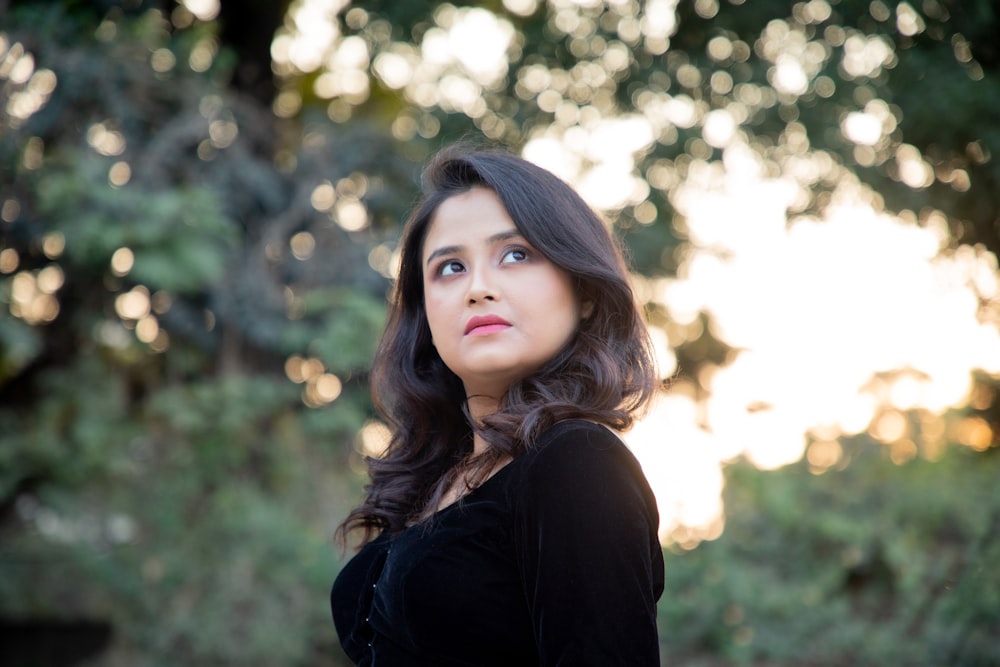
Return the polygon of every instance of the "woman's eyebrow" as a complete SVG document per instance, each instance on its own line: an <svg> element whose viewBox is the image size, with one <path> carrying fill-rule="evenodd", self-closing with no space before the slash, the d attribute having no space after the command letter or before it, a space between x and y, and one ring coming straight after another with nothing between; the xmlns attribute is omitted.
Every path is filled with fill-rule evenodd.
<svg viewBox="0 0 1000 667"><path fill-rule="evenodd" d="M512 229L494 234L487 238L487 245L491 245L505 241L514 238L522 238L523 236L518 229ZM466 248L462 245L451 245L441 247L430 253L426 260L425 264L428 265L438 256L459 253Z"/></svg>
<svg viewBox="0 0 1000 667"><path fill-rule="evenodd" d="M438 256L457 253L461 252L464 248L464 246L451 245L453 246L445 246L437 249L430 253L426 260L425 264L428 265Z"/></svg>

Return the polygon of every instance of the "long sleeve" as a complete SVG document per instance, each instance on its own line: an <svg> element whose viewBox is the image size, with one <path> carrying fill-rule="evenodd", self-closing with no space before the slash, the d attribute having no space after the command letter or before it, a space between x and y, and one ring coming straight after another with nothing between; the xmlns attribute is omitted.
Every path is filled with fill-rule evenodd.
<svg viewBox="0 0 1000 667"><path fill-rule="evenodd" d="M657 537L657 512L653 496L635 458L615 435L602 426L580 421L558 423L527 456L533 457L516 493L513 539L539 653L539 663L545 667L586 665L601 666L659 666L655 604L663 589L663 560Z"/></svg>

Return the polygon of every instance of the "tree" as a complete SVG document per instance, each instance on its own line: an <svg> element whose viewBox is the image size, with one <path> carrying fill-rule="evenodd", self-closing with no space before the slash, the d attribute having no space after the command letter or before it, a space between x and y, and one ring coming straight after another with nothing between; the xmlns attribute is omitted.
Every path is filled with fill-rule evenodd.
<svg viewBox="0 0 1000 667"><path fill-rule="evenodd" d="M129 12L71 5L13 7L3 45L7 63L3 123L3 312L1 318L0 494L5 568L3 614L10 619L83 617L114 625L113 660L214 661L266 664L312 661L312 652L333 655L326 618L312 594L330 581L334 519L345 512L346 481L337 482L369 410L364 374L382 317L385 278L369 266L368 253L381 242L383 216L412 185L412 166L389 156L378 133L360 128L348 136L315 127L307 143L276 148L281 127L266 107L226 87L231 71L210 21L178 28L156 7ZM59 573L39 583L33 567L54 562ZM267 630L278 617L298 619L278 637ZM334 216L351 214L352 226L336 224ZM319 410L335 400L338 410Z"/></svg>

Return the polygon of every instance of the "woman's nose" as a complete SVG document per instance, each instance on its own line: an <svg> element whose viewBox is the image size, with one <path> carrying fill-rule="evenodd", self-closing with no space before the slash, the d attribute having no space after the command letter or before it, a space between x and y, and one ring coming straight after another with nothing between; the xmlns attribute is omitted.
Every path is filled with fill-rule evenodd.
<svg viewBox="0 0 1000 667"><path fill-rule="evenodd" d="M473 269L470 273L470 279L468 285L467 299L470 304L482 301L494 301L497 297L497 290L495 284L495 277L489 267L485 267L481 266Z"/></svg>

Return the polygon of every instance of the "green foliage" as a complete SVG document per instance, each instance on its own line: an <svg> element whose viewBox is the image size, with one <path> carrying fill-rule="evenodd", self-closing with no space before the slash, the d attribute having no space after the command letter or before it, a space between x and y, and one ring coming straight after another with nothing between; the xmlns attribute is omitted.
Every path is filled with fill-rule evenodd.
<svg viewBox="0 0 1000 667"><path fill-rule="evenodd" d="M129 418L125 383L122 377L103 372L108 368L95 357L81 356L72 367L55 370L45 375L39 388L45 398L37 402L31 412L7 408L0 411L0 459L3 463L0 475L0 490L5 498L14 495L19 486L27 483L32 486L42 481L79 490L120 462L124 446L140 427Z"/></svg>
<svg viewBox="0 0 1000 667"><path fill-rule="evenodd" d="M0 586L0 608L6 616L62 615L109 619L116 629L115 660L141 656L142 664L314 664L313 646L333 642L321 591L330 585L335 554L331 542L333 514L346 509L329 486L338 465L338 447L318 445L297 415L295 391L268 378L222 378L165 389L129 412L115 377L84 366L58 378L34 412L19 419L5 410L1 444L5 473L35 470L40 483L17 502L23 528L7 532L2 560L8 575ZM80 392L79 379L103 377L109 382ZM39 562L53 571L41 581L30 574Z"/></svg>
<svg viewBox="0 0 1000 667"><path fill-rule="evenodd" d="M864 443L847 469L813 477L803 465L766 473L742 464L729 467L726 494L727 520L723 536L692 551L667 554L667 588L659 608L665 664L698 665L715 655L712 664L841 665L884 665L888 664L974 666L996 664L1000 653L994 639L1000 630L1000 577L993 563L1000 547L1000 497L994 492L1000 458L957 448L935 463L920 459L899 467Z"/></svg>
<svg viewBox="0 0 1000 667"><path fill-rule="evenodd" d="M314 315L314 326L287 331L284 343L290 349L308 349L310 353L325 361L328 367L339 373L357 373L367 369L384 322L385 302L358 291L335 289L313 290L304 299L305 313Z"/></svg>
<svg viewBox="0 0 1000 667"><path fill-rule="evenodd" d="M326 129L285 162L303 165L306 175L275 166L273 116L221 87L217 66L198 74L183 64L201 41L212 38L204 23L172 35L157 12L127 16L112 12L100 29L87 11L19 7L6 35L57 75L59 84L43 109L0 134L1 186L0 250L16 251L13 275L0 277L0 565L0 619L97 619L112 623L115 642L98 664L332 665L338 654L324 596L337 565L332 531L357 497L358 483L352 469L354 435L370 413L363 376L382 320L386 280L368 265L367 252L383 239L377 231L349 236L309 203L315 185L365 171L372 175L366 191L381 222L408 188L386 191L398 179L410 181L410 170L388 160L382 186L352 142L376 147L379 137L359 131L338 144ZM285 357L296 352L322 358L328 371L345 374L343 393L332 406L308 409L282 370ZM51 322L31 322L13 315L13 283L50 266L59 269L58 314ZM138 334L139 322L119 309L119 299L130 291L150 298L137 312L156 321L157 340ZM287 250L291 235L311 233L318 251L302 260ZM152 69L149 53L169 51L179 64L169 72ZM134 255L134 266L112 270L111 259L123 247ZM101 144L101 133L118 133L111 144Z"/></svg>
<svg viewBox="0 0 1000 667"><path fill-rule="evenodd" d="M19 319L14 317L7 310L0 310L0 382L16 374L38 355L41 349L41 342L36 330ZM9 283L0 283L0 289L9 288Z"/></svg>
<svg viewBox="0 0 1000 667"><path fill-rule="evenodd" d="M234 223L224 216L213 192L204 188L184 187L161 191L133 187L117 189L107 186L108 160L75 154L69 164L62 168L53 166L46 170L38 185L39 211L49 223L50 229L63 234L68 250L66 260L98 274L104 272L114 252L123 246L133 251L136 260L130 274L136 281L173 292L184 293L203 289L221 278L238 237Z"/></svg>

